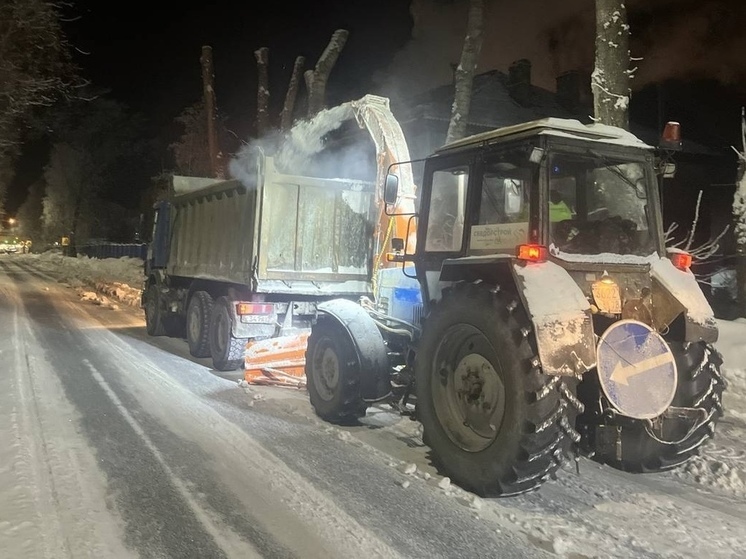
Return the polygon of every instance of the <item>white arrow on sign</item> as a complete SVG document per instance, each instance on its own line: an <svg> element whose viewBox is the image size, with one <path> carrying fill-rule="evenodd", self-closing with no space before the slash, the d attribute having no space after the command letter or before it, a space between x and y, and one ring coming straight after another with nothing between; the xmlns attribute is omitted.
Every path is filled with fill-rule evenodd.
<svg viewBox="0 0 746 559"><path fill-rule="evenodd" d="M673 355L669 353L665 353L641 361L637 363L631 364L624 366L621 361L617 363L610 377L611 381L627 386L629 386L628 379L652 369L673 362Z"/></svg>

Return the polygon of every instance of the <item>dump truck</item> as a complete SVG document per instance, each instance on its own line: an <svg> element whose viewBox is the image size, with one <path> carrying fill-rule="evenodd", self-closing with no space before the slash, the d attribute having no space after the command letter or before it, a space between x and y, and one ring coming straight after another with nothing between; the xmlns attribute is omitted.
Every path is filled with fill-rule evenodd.
<svg viewBox="0 0 746 559"><path fill-rule="evenodd" d="M417 211L400 212L399 164L381 185L389 218L410 220L406 235L393 238L387 259L401 267L380 270L378 298L337 298L320 303L307 343L305 371L310 401L319 417L334 423L357 422L374 403L386 403L422 423L424 440L441 472L466 489L485 496L518 494L535 489L554 475L567 456L585 455L623 471L656 472L676 467L693 457L711 436L722 411L722 357L713 346L719 334L713 313L691 270L691 255L665 247L658 178L673 171L672 152L681 144L678 124L667 125L663 146L650 146L623 129L550 118L479 134L445 146L425 160Z"/></svg>
<svg viewBox="0 0 746 559"><path fill-rule="evenodd" d="M398 233L386 228L391 221L383 212L382 195L373 181L305 176L293 169L278 169L274 156L257 147L244 154L242 180L173 176L167 195L155 204L153 232L145 263L145 282L141 301L149 335L185 337L192 356L210 358L216 370L235 370L243 365L246 342L291 336L307 330L316 318L318 303L337 298L352 300L372 296L374 272L380 265L387 238ZM389 110L388 99L370 95L337 107L338 118L354 120L371 134L380 173L385 173L389 160L410 158L400 127ZM414 194L403 194L401 210L406 214L413 206ZM404 172L405 190L414 191L413 180Z"/></svg>

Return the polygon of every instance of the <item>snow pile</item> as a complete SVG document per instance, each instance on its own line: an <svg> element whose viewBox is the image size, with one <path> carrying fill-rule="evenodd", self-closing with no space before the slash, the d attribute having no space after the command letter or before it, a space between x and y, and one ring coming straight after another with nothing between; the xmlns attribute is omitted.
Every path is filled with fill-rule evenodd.
<svg viewBox="0 0 746 559"><path fill-rule="evenodd" d="M111 308L111 302L99 294L103 294L126 305L139 307L142 288L144 282L143 261L136 258L124 257L116 259L99 259L82 256L75 258L63 256L55 253L25 255L38 270L57 275L58 280L78 289L80 297ZM92 288L98 293L92 293Z"/></svg>
<svg viewBox="0 0 746 559"><path fill-rule="evenodd" d="M709 444L704 446L700 456L694 458L680 470L676 472L678 476L688 478L703 485L740 496L746 496L746 450L743 443L746 437L746 320L740 318L734 322L718 320L720 339L715 345L723 355L724 361L723 374L728 384L723 396L724 414L716 429L715 437Z"/></svg>

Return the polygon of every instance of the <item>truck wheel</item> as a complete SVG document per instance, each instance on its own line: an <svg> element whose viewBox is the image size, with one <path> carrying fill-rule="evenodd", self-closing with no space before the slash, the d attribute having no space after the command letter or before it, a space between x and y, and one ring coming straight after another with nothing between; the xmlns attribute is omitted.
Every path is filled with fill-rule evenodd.
<svg viewBox="0 0 746 559"><path fill-rule="evenodd" d="M166 329L163 322L163 311L160 298L160 293L156 284L150 284L146 290L144 298L144 311L146 323L146 330L149 336L162 336L166 335Z"/></svg>
<svg viewBox="0 0 746 559"><path fill-rule="evenodd" d="M333 317L326 315L320 315L309 336L306 354L306 378L310 401L318 416L329 422L337 424L353 424L366 413L367 405L360 396L361 367L354 343L346 329Z"/></svg>
<svg viewBox="0 0 746 559"><path fill-rule="evenodd" d="M434 308L426 319L415 362L417 413L424 429L423 435L434 452L434 458L443 471L461 486L483 496L512 495L535 489L559 469L571 429L568 423L568 405L562 395L573 391L560 378L543 374L537 355L536 345L526 313L516 299L481 285L457 283Z"/></svg>
<svg viewBox="0 0 746 559"><path fill-rule="evenodd" d="M204 291L196 291L192 296L188 305L186 319L186 335L187 341L191 355L200 358L211 356L210 349L209 332L213 306L213 299L211 295Z"/></svg>
<svg viewBox="0 0 746 559"><path fill-rule="evenodd" d="M630 420L621 425L621 461L617 454L610 449L607 453L595 456L597 460L621 470L639 473L661 472L675 468L698 454L701 446L713 436L716 424L722 413L722 395L725 385L721 372L722 359L719 353L709 344L703 342L686 344L678 342L669 344L676 360L678 375L678 388L671 406L700 408L705 419L701 425L689 434L690 427L683 423L665 434L665 440L673 441L677 444L665 444L655 440L646 429L644 421Z"/></svg>
<svg viewBox="0 0 746 559"><path fill-rule="evenodd" d="M232 336L232 321L230 309L231 302L228 297L222 296L215 300L212 311L209 333L209 346L214 368L221 371L231 371L241 368L244 362L245 348L248 339L242 338L236 338Z"/></svg>

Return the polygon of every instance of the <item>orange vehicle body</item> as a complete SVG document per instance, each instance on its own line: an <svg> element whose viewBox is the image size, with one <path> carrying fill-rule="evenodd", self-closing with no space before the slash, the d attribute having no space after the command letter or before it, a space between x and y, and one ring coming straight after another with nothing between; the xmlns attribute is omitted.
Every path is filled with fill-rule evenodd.
<svg viewBox="0 0 746 559"><path fill-rule="evenodd" d="M367 95L361 99L347 103L350 119L355 119L360 127L367 129L376 147L377 170L376 177L378 209L379 213L374 234L375 245L374 260L371 264L374 297L376 292L375 280L378 269L398 265L386 259L386 254L391 252L391 239L396 238L406 239L406 253L414 253L416 237L416 224L413 217L415 209L415 189L408 147L399 123L390 111L388 99ZM245 349L244 377L248 384L305 387L305 354L310 329L262 340L250 340ZM399 197L396 205L387 209L383 200L383 187L388 172L395 172L400 180Z"/></svg>

